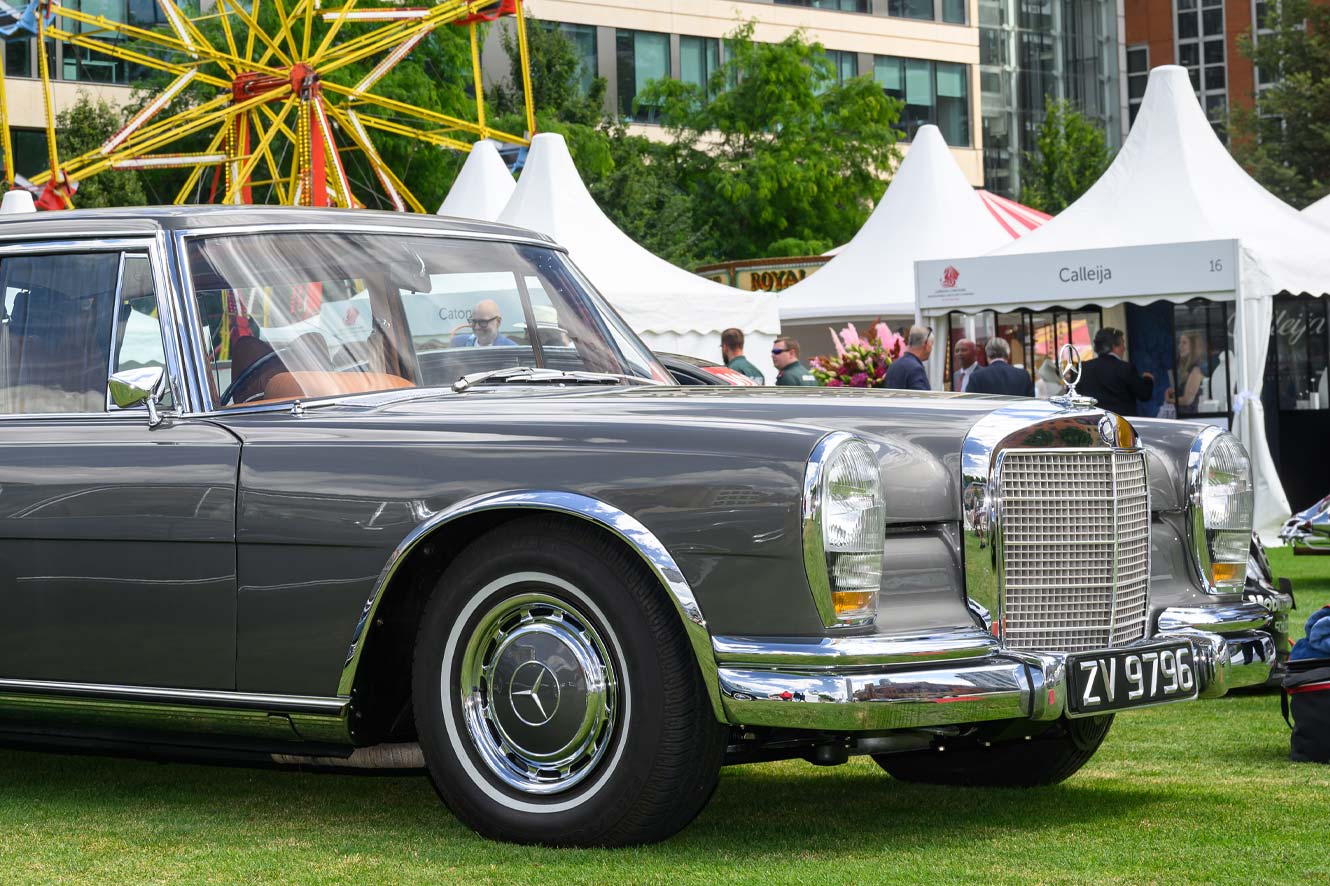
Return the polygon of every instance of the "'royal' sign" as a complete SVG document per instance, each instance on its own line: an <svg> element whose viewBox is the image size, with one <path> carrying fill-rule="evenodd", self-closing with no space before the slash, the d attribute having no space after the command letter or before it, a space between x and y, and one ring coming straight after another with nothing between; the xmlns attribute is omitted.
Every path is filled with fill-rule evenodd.
<svg viewBox="0 0 1330 886"><path fill-rule="evenodd" d="M1003 306L1036 308L1056 305L1066 307L1138 297L1208 296L1214 298L1232 298L1237 285L1238 240L1217 240L1182 243L915 262L917 299L922 312L936 314L950 309L983 308Z"/></svg>

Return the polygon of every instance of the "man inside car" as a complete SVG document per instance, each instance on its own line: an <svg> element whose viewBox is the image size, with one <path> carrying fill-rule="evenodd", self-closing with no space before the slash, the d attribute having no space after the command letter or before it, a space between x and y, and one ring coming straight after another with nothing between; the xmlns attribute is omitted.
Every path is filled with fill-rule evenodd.
<svg viewBox="0 0 1330 886"><path fill-rule="evenodd" d="M516 342L500 333L502 318L498 305L494 300L486 299L478 302L469 321L473 332L454 336L452 347L518 346Z"/></svg>

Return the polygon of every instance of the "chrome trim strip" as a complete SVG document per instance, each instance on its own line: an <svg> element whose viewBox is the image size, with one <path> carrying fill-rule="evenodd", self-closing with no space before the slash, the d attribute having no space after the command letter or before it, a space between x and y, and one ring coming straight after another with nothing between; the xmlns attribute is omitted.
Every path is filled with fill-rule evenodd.
<svg viewBox="0 0 1330 886"><path fill-rule="evenodd" d="M0 693L13 693L118 700L155 704L185 705L258 710L287 713L297 712L338 716L346 715L351 699L344 697L336 698L236 692L230 691L185 689L0 678Z"/></svg>
<svg viewBox="0 0 1330 886"><path fill-rule="evenodd" d="M1193 629L1225 634L1264 628L1269 625L1274 616L1268 607L1258 602L1246 601L1237 603L1218 604L1211 606L1168 607L1159 613L1157 623L1159 632L1168 632L1181 629Z"/></svg>
<svg viewBox="0 0 1330 886"><path fill-rule="evenodd" d="M718 673L726 715L730 724L844 732L869 731L966 724L1005 719L1045 722L1073 715L1066 707L1069 685L1065 653L1005 652L986 661L969 664L944 663L920 669L805 671L771 671L724 665ZM1158 635L1115 649L1148 648L1168 641L1187 642L1194 652L1197 693L1138 707L1178 703L1201 697L1216 697L1253 676L1237 674L1230 660L1231 648L1216 635L1193 631Z"/></svg>
<svg viewBox="0 0 1330 886"><path fill-rule="evenodd" d="M862 731L913 728L1029 717L1031 682L1024 663L1010 659L990 664L912 671L840 675L790 674L722 667L719 676L727 716L732 724L840 731Z"/></svg>
<svg viewBox="0 0 1330 886"><path fill-rule="evenodd" d="M710 635L700 605L677 563L657 537L635 518L601 501L580 494L548 490L491 493L464 500L430 516L409 533L398 545L383 568L355 629L338 689L339 695L350 696L368 635L367 631L394 575L410 553L433 532L461 517L488 511L511 509L554 512L583 519L610 531L633 548L652 571L667 592L684 626L718 718L724 720Z"/></svg>
<svg viewBox="0 0 1330 886"><path fill-rule="evenodd" d="M914 637L878 636L786 638L764 638L737 636L716 636L711 639L716 660L723 665L742 665L752 668L778 668L784 666L797 666L803 669L823 669L985 658L1002 651L999 642L987 632L975 628L947 633Z"/></svg>

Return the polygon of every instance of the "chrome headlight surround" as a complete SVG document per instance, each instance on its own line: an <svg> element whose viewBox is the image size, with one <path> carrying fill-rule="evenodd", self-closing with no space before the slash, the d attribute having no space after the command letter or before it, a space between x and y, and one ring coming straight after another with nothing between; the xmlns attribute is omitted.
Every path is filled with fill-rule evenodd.
<svg viewBox="0 0 1330 886"><path fill-rule="evenodd" d="M821 439L811 454L806 467L801 509L802 536L805 571L817 608L825 627L853 627L872 623L876 618L879 592L883 571L885 498L878 459L872 449L863 439L844 432L834 432Z"/></svg>
<svg viewBox="0 0 1330 886"><path fill-rule="evenodd" d="M1202 430L1194 440L1190 449L1187 468L1187 527L1193 560L1205 591L1210 594L1240 593L1244 589L1254 515L1254 491L1249 458L1241 442L1229 432L1212 426Z"/></svg>

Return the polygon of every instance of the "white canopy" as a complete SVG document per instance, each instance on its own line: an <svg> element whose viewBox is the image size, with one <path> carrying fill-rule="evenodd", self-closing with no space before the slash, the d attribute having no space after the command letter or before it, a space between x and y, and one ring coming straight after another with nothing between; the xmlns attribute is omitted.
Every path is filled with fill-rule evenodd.
<svg viewBox="0 0 1330 886"><path fill-rule="evenodd" d="M865 224L850 242L833 251L835 257L809 277L779 295L781 322L840 322L892 317L914 317L914 261L948 255L980 255L1011 242L1012 236L969 184L935 125L921 126L887 190Z"/></svg>
<svg viewBox="0 0 1330 886"><path fill-rule="evenodd" d="M497 220L543 232L568 249L574 262L647 344L655 350L688 354L714 360L720 360L720 331L733 326L745 331L747 357L767 375L768 383L775 381L769 348L781 330L776 301L771 295L749 293L713 282L675 266L644 249L614 225L600 210L577 172L562 135L545 133L535 136L514 195Z"/></svg>
<svg viewBox="0 0 1330 886"><path fill-rule="evenodd" d="M1322 294L1330 290L1330 232L1312 223L1250 179L1215 136L1196 99L1184 67L1164 66L1152 69L1138 117L1123 148L1100 180L1071 206L1036 231L984 257L921 262L916 266L918 304L924 314L1022 307L1145 304L1162 299L1182 301L1199 296L1239 302L1235 331L1234 426L1252 455L1257 487L1257 527L1268 530L1290 511L1268 448L1260 398L1274 295L1283 292Z"/></svg>
<svg viewBox="0 0 1330 886"><path fill-rule="evenodd" d="M1327 195L1309 206L1302 211L1305 216L1322 225L1330 227L1330 195Z"/></svg>
<svg viewBox="0 0 1330 886"><path fill-rule="evenodd" d="M495 222L516 189L515 181L499 154L496 143L488 139L482 139L475 143L438 212L441 215Z"/></svg>

